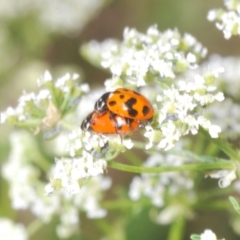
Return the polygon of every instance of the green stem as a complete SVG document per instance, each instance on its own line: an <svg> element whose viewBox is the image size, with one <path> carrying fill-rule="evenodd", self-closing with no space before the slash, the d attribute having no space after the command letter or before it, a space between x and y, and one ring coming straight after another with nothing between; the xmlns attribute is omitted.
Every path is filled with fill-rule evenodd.
<svg viewBox="0 0 240 240"><path fill-rule="evenodd" d="M52 80L49 84L48 88L50 92L52 97L52 101L53 105L57 108L59 108L58 95L57 97L58 93L57 90Z"/></svg>
<svg viewBox="0 0 240 240"><path fill-rule="evenodd" d="M66 113L69 109L68 110L69 106L68 107L69 103L69 100L71 96L72 91L68 91L65 95L62 104L61 102L60 110L62 114L63 115L67 114Z"/></svg>
<svg viewBox="0 0 240 240"><path fill-rule="evenodd" d="M178 216L172 224L170 228L170 230L167 240L181 240L183 239L183 235L185 226L185 221L183 217L184 216Z"/></svg>
<svg viewBox="0 0 240 240"><path fill-rule="evenodd" d="M109 167L119 170L128 172L137 173L160 173L164 172L183 171L198 171L218 169L234 169L235 165L231 161L227 161L216 163L218 162L210 163L203 163L191 164L179 166L170 166L154 167L148 168L150 167L146 167L132 166L128 165L119 163L112 161L111 160L108 164Z"/></svg>

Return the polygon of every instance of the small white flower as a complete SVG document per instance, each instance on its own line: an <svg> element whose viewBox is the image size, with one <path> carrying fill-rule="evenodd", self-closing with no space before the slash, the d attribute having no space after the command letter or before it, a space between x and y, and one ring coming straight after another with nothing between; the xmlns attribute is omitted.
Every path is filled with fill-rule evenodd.
<svg viewBox="0 0 240 240"><path fill-rule="evenodd" d="M65 150L68 151L70 156L73 157L77 154L75 153L81 150L83 146L83 142L81 140L82 132L80 128L77 128L77 129L71 132L68 137L69 137L69 142L71 142L67 145Z"/></svg>
<svg viewBox="0 0 240 240"><path fill-rule="evenodd" d="M88 211L87 216L87 217L91 219L102 218L106 216L107 214L107 210L105 209L96 209L98 210L94 210Z"/></svg>
<svg viewBox="0 0 240 240"><path fill-rule="evenodd" d="M230 185L234 179L235 180L237 177L236 172L234 171L232 171L224 177L219 180L219 186L222 188L224 188Z"/></svg>
<svg viewBox="0 0 240 240"><path fill-rule="evenodd" d="M16 115L16 109L15 111L12 107L8 107L6 111L1 113L0 112L0 116L1 120L0 118L0 123L2 123L2 124L6 122L6 118L7 119L12 116Z"/></svg>
<svg viewBox="0 0 240 240"><path fill-rule="evenodd" d="M207 174L206 177L209 176L212 178L219 179L219 183L218 181L219 187L224 188L229 186L232 182L234 180L237 178L236 172L235 170L229 171L231 170L219 170L221 171L217 171Z"/></svg>
<svg viewBox="0 0 240 240"><path fill-rule="evenodd" d="M66 73L66 74L59 78L57 80L55 84L56 87L59 88L65 87L66 83L71 77L69 73Z"/></svg>
<svg viewBox="0 0 240 240"><path fill-rule="evenodd" d="M51 74L47 69L42 76L38 79L37 80L38 87L40 87L45 84L45 83L53 81L52 80L52 76Z"/></svg>
<svg viewBox="0 0 240 240"><path fill-rule="evenodd" d="M52 188L58 190L61 188L65 189L69 194L75 194L79 192L81 188L81 183L87 178L96 176L100 174L103 174L107 166L105 159L100 159L94 160L92 155L85 151L83 151L82 157L78 158L66 159L56 159L56 164L51 174L51 180L50 185L48 184L45 189L47 194L51 193Z"/></svg>
<svg viewBox="0 0 240 240"><path fill-rule="evenodd" d="M90 89L89 84L83 83L80 87L82 92L86 93L90 91ZM79 78L79 74L74 74L73 77L74 80Z"/></svg>
<svg viewBox="0 0 240 240"><path fill-rule="evenodd" d="M207 229L199 236L201 237L200 240L218 240L217 237L214 232L211 231L213 230ZM224 240L223 238L222 240Z"/></svg>
<svg viewBox="0 0 240 240"><path fill-rule="evenodd" d="M131 140L133 139L128 138L130 139L123 139L122 142L124 146L128 149L129 149L133 148L134 144L135 143Z"/></svg>
<svg viewBox="0 0 240 240"><path fill-rule="evenodd" d="M41 89L36 97L37 102L42 102L40 101L47 99L45 100L50 99L51 99L51 95L49 90L47 89L43 89L42 91Z"/></svg>
<svg viewBox="0 0 240 240"><path fill-rule="evenodd" d="M215 125L211 125L211 127L209 127L209 133L212 138L218 138L218 134L221 132L221 128L219 126Z"/></svg>
<svg viewBox="0 0 240 240"><path fill-rule="evenodd" d="M240 35L240 13L239 11L240 7L240 3L236 1L230 0L225 0L225 5L227 9L227 10L218 9L209 11L208 16L209 17L207 17L209 21L216 21L216 27L223 32L225 38L228 39L232 36L235 35Z"/></svg>
<svg viewBox="0 0 240 240"><path fill-rule="evenodd" d="M217 16L217 14L216 10L210 10L208 13L207 18L209 21L213 21L216 20Z"/></svg>
<svg viewBox="0 0 240 240"><path fill-rule="evenodd" d="M0 235L0 239L9 240L14 240L18 239L19 240L27 240L28 238L27 234L27 230L25 228L22 224L16 224L9 219L5 218L0 218L0 230L1 228Z"/></svg>
<svg viewBox="0 0 240 240"><path fill-rule="evenodd" d="M190 53L188 53L186 57L187 61L190 63L195 63L196 61L196 56L194 54Z"/></svg>
<svg viewBox="0 0 240 240"><path fill-rule="evenodd" d="M214 97L217 101L222 102L225 98L223 93L222 92L218 92L220 93L217 93Z"/></svg>
<svg viewBox="0 0 240 240"><path fill-rule="evenodd" d="M51 195L54 191L53 185L50 183L48 183L45 187L45 192L47 196Z"/></svg>
<svg viewBox="0 0 240 240"><path fill-rule="evenodd" d="M106 135L96 134L92 132L84 132L83 140L82 141L84 145L84 147L87 151L94 150L100 150L107 144L109 140L109 136Z"/></svg>
<svg viewBox="0 0 240 240"><path fill-rule="evenodd" d="M78 226L73 224L58 224L56 228L57 236L58 234L59 238L63 239L68 238L75 234L77 231L78 233Z"/></svg>
<svg viewBox="0 0 240 240"><path fill-rule="evenodd" d="M162 140L159 142L158 147L161 148L165 148L163 149L168 150L172 148L175 144L175 142L179 140L181 134L180 133L176 128L173 122L169 121L165 127L164 125L161 129L163 136Z"/></svg>
<svg viewBox="0 0 240 240"><path fill-rule="evenodd" d="M141 195L143 184L142 185L142 180L139 176L135 176L132 180L131 185L130 183L129 197L134 201L139 200L139 199Z"/></svg>
<svg viewBox="0 0 240 240"><path fill-rule="evenodd" d="M184 210L185 209L181 208L181 205L173 205L165 208L161 211L159 213L157 217L156 218L157 223L162 224L169 224L175 220L177 216L182 215ZM186 212L184 213L185 215L186 213Z"/></svg>

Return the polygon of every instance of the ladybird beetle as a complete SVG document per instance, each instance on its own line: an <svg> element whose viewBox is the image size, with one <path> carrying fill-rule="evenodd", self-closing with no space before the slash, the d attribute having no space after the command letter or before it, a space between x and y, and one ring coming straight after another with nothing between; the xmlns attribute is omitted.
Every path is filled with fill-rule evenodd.
<svg viewBox="0 0 240 240"><path fill-rule="evenodd" d="M88 115L84 121L82 122L81 127L82 130L91 131L104 134L123 134L131 132L138 129L138 128L142 127L142 124L138 121L121 116L114 113L108 110L107 109L104 113L100 113L96 111L94 111Z"/></svg>
<svg viewBox="0 0 240 240"><path fill-rule="evenodd" d="M114 113L123 117L136 120L139 121L149 121L153 118L154 110L150 102L142 95L132 90L124 88L119 88L111 92L108 92L102 95L98 101L96 102L94 107L96 111L102 114L108 111L109 110Z"/></svg>

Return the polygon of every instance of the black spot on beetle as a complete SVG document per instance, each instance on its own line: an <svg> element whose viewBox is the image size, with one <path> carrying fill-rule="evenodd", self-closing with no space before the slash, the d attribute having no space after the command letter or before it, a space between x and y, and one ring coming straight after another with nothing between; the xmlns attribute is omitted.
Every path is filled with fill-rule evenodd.
<svg viewBox="0 0 240 240"><path fill-rule="evenodd" d="M125 97L125 95L121 94L119 96L120 99L124 99Z"/></svg>
<svg viewBox="0 0 240 240"><path fill-rule="evenodd" d="M128 99L125 103L125 105L129 108L133 108L133 105L136 104L137 100L136 98L132 98Z"/></svg>
<svg viewBox="0 0 240 240"><path fill-rule="evenodd" d="M109 105L111 106L115 106L117 104L116 101L109 101Z"/></svg>
<svg viewBox="0 0 240 240"><path fill-rule="evenodd" d="M128 112L129 116L134 117L136 117L138 115L138 111L134 109L129 109Z"/></svg>
<svg viewBox="0 0 240 240"><path fill-rule="evenodd" d="M142 110L143 115L145 116L149 113L150 109L149 107L145 106L144 106Z"/></svg>
<svg viewBox="0 0 240 240"><path fill-rule="evenodd" d="M124 103L128 110L128 114L132 117L136 117L138 115L138 111L134 109L133 110L133 105L136 104L137 100L136 98L131 98L129 99Z"/></svg>

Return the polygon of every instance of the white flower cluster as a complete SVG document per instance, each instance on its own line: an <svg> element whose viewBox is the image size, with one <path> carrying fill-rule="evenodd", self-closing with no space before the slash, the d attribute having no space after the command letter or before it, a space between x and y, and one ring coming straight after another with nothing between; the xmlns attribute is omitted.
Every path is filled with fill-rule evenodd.
<svg viewBox="0 0 240 240"><path fill-rule="evenodd" d="M68 185L67 191L58 191L48 197L44 191L45 182L40 181L40 171L37 166L38 162L42 163L33 139L30 134L22 131L20 132L15 132L10 136L12 150L8 161L3 165L2 172L3 177L8 181L10 197L13 209L19 209L23 210L28 209L41 220L45 223L49 223L55 215L59 216L60 222L57 228L58 230L59 237L64 238L68 237L75 233L79 227L79 211L85 212L89 218L95 218L104 217L107 213L105 209L101 208L100 203L104 191L110 187L111 183L110 179L99 176L92 177L85 182L78 194L72 195L70 190L76 191L76 186L66 182L70 177L75 178L80 174L86 174L82 172L77 172L82 170L80 165L82 162L75 159L70 163L58 160L56 167L62 175L59 178L59 189L66 187L64 184ZM98 162L101 166L97 166L100 172L103 162ZM93 173L97 176L96 171L92 166ZM46 189L50 189L49 184ZM62 183L63 187L60 186Z"/></svg>
<svg viewBox="0 0 240 240"><path fill-rule="evenodd" d="M216 80L216 86L219 88L224 88L224 93L229 96L235 99L239 100L240 98L239 91L240 93L240 70L239 66L240 62L240 57L227 56L225 57L219 55L213 54L215 55L211 55L207 61L200 65L199 70L198 68L199 74L207 70L205 69L216 69L220 66L225 70L221 72L220 71L219 77L217 82Z"/></svg>
<svg viewBox="0 0 240 240"><path fill-rule="evenodd" d="M61 117L69 111L75 107L78 102L80 97L84 94L90 90L87 84L78 85L77 79L79 78L79 74L73 74L72 76L68 73L59 79L54 83L51 75L47 70L39 80L38 78L38 85L40 89L39 94L31 93L25 93L19 98L18 102L19 102L16 108L9 107L6 111L1 113L1 124L6 122L15 125L25 127L35 128L39 132L39 128L43 129L55 127Z"/></svg>
<svg viewBox="0 0 240 240"><path fill-rule="evenodd" d="M227 10L220 9L216 9L210 10L207 17L209 21L215 21L216 23L216 27L223 32L225 38L228 39L235 35L240 35L240 1L238 0L224 0L224 3L227 9Z"/></svg>
<svg viewBox="0 0 240 240"><path fill-rule="evenodd" d="M39 21L43 23L47 28L56 32L61 32L66 33L81 30L92 17L95 14L101 9L106 1L104 0L87 0L89 1L81 0L67 0L69 1L54 0L50 1L46 0L37 0L33 1L29 0L21 0L18 4L13 0L11 0L2 2L0 9L0 15L3 19L4 17L9 18L19 16L26 14L35 12L39 14Z"/></svg>
<svg viewBox="0 0 240 240"><path fill-rule="evenodd" d="M70 141L69 144L66 149L71 157L74 157L79 155L84 156L89 156L90 158L93 157L97 159L101 158L103 156L107 159L113 159L112 154L121 152L125 151L125 149L131 149L134 145L134 144L131 138L126 138L128 137L123 138L121 135L113 134L108 135L91 132L85 131L87 132L82 132L80 128L71 133L69 136ZM90 155L88 154L91 153Z"/></svg>
<svg viewBox="0 0 240 240"><path fill-rule="evenodd" d="M172 196L176 195L180 196L183 191L185 197L188 198L188 204L193 200L194 196L192 190L194 183L192 179L186 176L187 174L179 172L166 172L168 173L155 174L153 173L149 174L145 173L140 176L135 176L132 181L130 186L129 193L130 198L134 201L138 200L141 198L145 197L149 198L152 204L157 207L161 208L162 206L166 206L165 198L168 194ZM181 157L175 156L169 154L167 155L155 154L148 158L144 165L146 167L173 166L179 166L183 164L185 160ZM156 219L160 223L164 224L169 223L183 210L182 206L178 205L170 205L167 212L160 212Z"/></svg>
<svg viewBox="0 0 240 240"><path fill-rule="evenodd" d="M93 61L100 61L103 67L109 69L113 75L111 79L108 79L105 83L107 90L111 90L120 87L130 86L134 88L141 86L145 86L145 93L144 95L150 100L154 107L155 113L152 124L146 126L145 136L150 140L146 147L147 149L156 144L160 148L167 150L173 147L174 145L182 136L191 133L196 135L200 127L204 128L213 138L217 138L221 130L218 126L214 125L201 114L202 109L210 105L215 101L223 101L224 97L221 92L216 92L215 82L219 74L224 70L218 66L216 70L210 71L200 74L196 71L198 67L197 63L200 58L205 56L207 51L195 38L188 34L182 35L176 30L168 30L164 32L160 32L155 24L149 28L145 34L133 29L126 28L124 32L124 38L122 42L112 40L108 40L100 44L95 41L84 46L85 50L85 55L88 47L89 53L93 54ZM183 78L183 73L193 68L197 73L190 78Z"/></svg>
<svg viewBox="0 0 240 240"><path fill-rule="evenodd" d="M216 103L214 106L210 106L210 107L206 109L205 113L209 118L214 119L214 122L221 128L222 132L222 134L228 138L228 139L235 140L240 136L240 108L239 104L234 103L231 99L226 99L226 100L220 103ZM218 110L221 109L221 111Z"/></svg>
<svg viewBox="0 0 240 240"><path fill-rule="evenodd" d="M209 105L215 101L223 101L224 97L222 93L214 93L216 87L209 83L209 79L214 82L220 72L216 71L207 73L203 76L199 75L195 75L193 80L185 81L182 80L178 82L179 87L172 86L170 89L162 90L161 94L157 94L157 107L155 119L158 129L150 126L146 126L146 131L144 135L149 139L149 143L145 148L150 148L157 143L159 148L167 150L173 147L175 143L179 140L181 136L189 134L197 134L200 127L201 127L208 131L212 138L217 138L219 133L221 130L219 126L211 124L210 121L200 114L200 110Z"/></svg>
<svg viewBox="0 0 240 240"><path fill-rule="evenodd" d="M90 42L87 46L83 46L94 56L89 56L90 59L93 58L95 62L97 58L101 60L101 65L105 68L110 70L113 75L113 79L106 81L107 90L112 90L119 86L122 86L123 82L121 81L126 81L124 85L143 86L150 82L159 81L159 79L175 79L176 73L183 72L190 68L195 68L199 58L206 56L207 51L194 37L189 34L182 35L176 30L168 30L164 32L160 32L155 24L149 28L145 34L139 32L135 29L125 28L123 36L123 42L108 40L102 43L98 43L95 41Z"/></svg>
<svg viewBox="0 0 240 240"><path fill-rule="evenodd" d="M219 187L224 188L229 186L232 182L234 180L237 178L236 170L218 170L220 171L215 171L210 173L205 176L208 177L208 176L215 179L219 179L219 183L218 181Z"/></svg>
<svg viewBox="0 0 240 240"><path fill-rule="evenodd" d="M16 224L9 219L5 218L0 218L0 230L1 228L0 235L0 239L5 240L17 240L15 239L22 240L26 240L28 239L27 232L25 228L22 224Z"/></svg>
<svg viewBox="0 0 240 240"><path fill-rule="evenodd" d="M56 163L52 171L51 176L51 183L46 186L46 190L47 194L51 193L55 190L61 189L65 189L69 194L74 194L79 193L81 188L89 177L95 177L100 174L103 174L107 166L107 162L103 159L94 160L93 156L87 152L83 151L83 156L79 158L63 159L56 159Z"/></svg>
<svg viewBox="0 0 240 240"><path fill-rule="evenodd" d="M194 78L197 70L199 74L203 74L206 70L216 69L220 66L224 68L224 71L219 73L218 81L217 79L216 83L217 89L222 89L227 97L224 101L218 102L208 107L204 110L204 115L210 119L214 119L214 121L217 125L221 127L222 133L229 139L235 140L240 134L240 107L238 103L240 99L240 94L239 96L240 88L240 68L238 67L240 63L240 57L224 57L217 55L211 55L208 60L201 64L199 68L194 71L189 71L185 74L187 78ZM221 111L218 110L221 109Z"/></svg>
<svg viewBox="0 0 240 240"><path fill-rule="evenodd" d="M61 189L65 191L70 194L75 194L81 192L83 185L88 182L90 178L93 178L104 173L107 167L107 160L113 159L117 155L121 152L125 151L126 148L129 149L133 147L133 143L131 139L128 138L124 139L117 135L109 135L97 134L89 132L84 132L84 135L79 128L71 133L69 136L70 140L68 146L66 146L66 150L69 154L70 158L56 159L55 164L50 173L50 182L45 188L47 195Z"/></svg>
<svg viewBox="0 0 240 240"><path fill-rule="evenodd" d="M209 229L206 229L200 236L200 240L218 240L217 237L213 231ZM221 240L225 240L223 239L218 239Z"/></svg>

